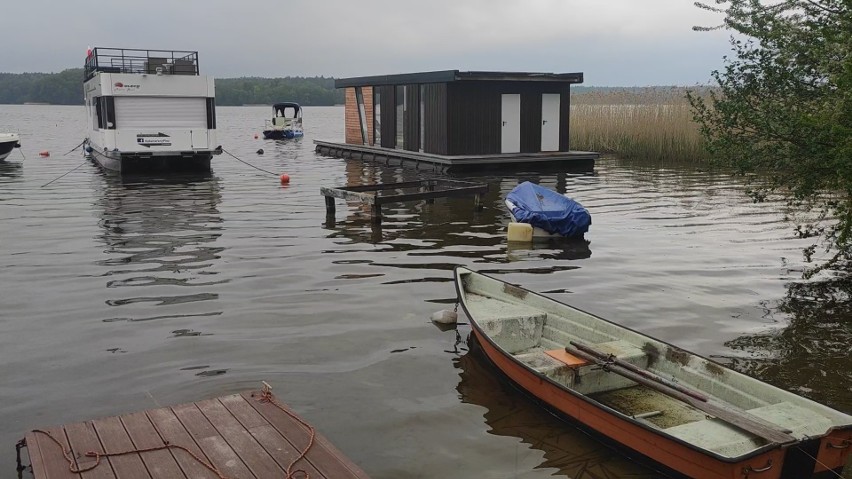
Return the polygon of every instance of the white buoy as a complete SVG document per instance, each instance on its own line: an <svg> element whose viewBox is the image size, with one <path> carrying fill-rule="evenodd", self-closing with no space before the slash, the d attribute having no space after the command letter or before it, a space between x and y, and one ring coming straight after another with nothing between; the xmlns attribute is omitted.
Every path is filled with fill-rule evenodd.
<svg viewBox="0 0 852 479"><path fill-rule="evenodd" d="M448 310L442 310L436 312L432 314L431 319L433 322L443 324L453 324L457 323L458 315L456 311Z"/></svg>

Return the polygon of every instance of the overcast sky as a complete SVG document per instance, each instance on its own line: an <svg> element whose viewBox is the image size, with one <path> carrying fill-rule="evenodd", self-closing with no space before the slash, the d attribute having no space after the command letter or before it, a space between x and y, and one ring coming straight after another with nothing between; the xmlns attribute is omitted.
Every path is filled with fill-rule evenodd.
<svg viewBox="0 0 852 479"><path fill-rule="evenodd" d="M110 0L8 0L2 8L3 24L0 33L0 72L54 72L82 65L87 46L157 49L198 50L202 73L221 78L248 76L358 76L453 69L468 70L555 72L585 72L585 85L606 86L691 85L709 82L711 70L721 67L721 57L730 51L727 32L693 32L691 26L719 24L721 17L695 7L692 0L304 0Z"/></svg>

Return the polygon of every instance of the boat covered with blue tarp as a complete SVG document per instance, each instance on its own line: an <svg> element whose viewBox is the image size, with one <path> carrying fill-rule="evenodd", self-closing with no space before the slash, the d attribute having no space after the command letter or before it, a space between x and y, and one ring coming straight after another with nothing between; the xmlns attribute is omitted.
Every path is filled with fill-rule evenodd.
<svg viewBox="0 0 852 479"><path fill-rule="evenodd" d="M591 215L581 204L561 194L531 182L523 182L515 187L507 196L506 203L515 221L522 223L527 223L548 233L571 237L581 236L586 232L591 224Z"/></svg>

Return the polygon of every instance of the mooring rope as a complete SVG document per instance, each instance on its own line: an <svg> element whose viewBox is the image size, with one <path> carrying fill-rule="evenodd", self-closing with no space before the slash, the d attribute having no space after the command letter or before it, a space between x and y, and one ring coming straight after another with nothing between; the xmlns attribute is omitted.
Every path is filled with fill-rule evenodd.
<svg viewBox="0 0 852 479"><path fill-rule="evenodd" d="M77 474L89 471L99 466L103 457L110 457L169 449L178 449L183 450L199 463L216 475L218 479L229 479L216 466L195 454L193 451L182 445L172 444L168 440L163 440L163 445L144 448L139 448L110 453L93 451L89 451L84 454L85 457L96 458L94 463L84 467L77 467L70 448L66 449L64 445L49 432L39 429L35 429L31 432L42 434L59 446L65 459L68 463L68 468L71 473ZM275 398L270 389L265 387L259 394L258 402L272 404L309 430L310 436L308 444L292 462L287 466L285 479L296 479L298 473L305 479L310 479L310 474L303 469L292 470L298 462L304 458L314 444L316 435L315 430L312 426L288 410ZM254 392L251 397L256 397ZM159 435L159 430L154 426Z"/></svg>
<svg viewBox="0 0 852 479"><path fill-rule="evenodd" d="M81 146L86 143L87 139L84 139L82 142L69 151L62 155L63 156L65 156L71 153L76 150Z"/></svg>
<svg viewBox="0 0 852 479"><path fill-rule="evenodd" d="M823 463L799 446L795 446L798 450L807 456L812 459L818 464L822 466L829 472L833 474L838 478L843 479L843 476L842 476L833 470L827 465Z"/></svg>
<svg viewBox="0 0 852 479"><path fill-rule="evenodd" d="M164 440L164 445L145 448L140 448L110 453L102 453L94 451L88 451L83 456L96 458L95 463L85 467L78 467L74 465L74 460L72 456L70 448L66 450L63 444L48 432L40 429L35 429L31 431L45 435L60 447L65 458L69 465L69 472L76 474L89 471L99 466L102 457L110 457L168 449L170 448L183 450L192 456L195 460L215 474L220 479L230 479L219 471L215 466L201 458L184 446L172 444Z"/></svg>
<svg viewBox="0 0 852 479"><path fill-rule="evenodd" d="M54 179L47 183L40 186L42 188L49 185L58 180L69 174L82 166L89 160L85 159L82 163L58 177ZM61 156L66 156L76 150L81 146L87 142L86 138L82 142Z"/></svg>
<svg viewBox="0 0 852 479"><path fill-rule="evenodd" d="M56 178L55 178L47 183L40 186L42 188L49 185L76 170L88 162L88 158L80 164L60 176Z"/></svg>
<svg viewBox="0 0 852 479"><path fill-rule="evenodd" d="M285 479L296 479L296 474L301 473L305 479L310 479L310 474L302 469L292 470L296 463L305 457L313 445L315 440L315 428L288 410L276 400L271 391L267 386L260 393L260 397L259 401L272 404L309 430L310 436L308 444L298 457L289 464L287 468ZM254 393L251 394L254 398Z"/></svg>
<svg viewBox="0 0 852 479"><path fill-rule="evenodd" d="M275 173L256 166L246 161L239 158L223 148L222 151L237 160L253 168L266 173L273 175L277 177L279 175Z"/></svg>

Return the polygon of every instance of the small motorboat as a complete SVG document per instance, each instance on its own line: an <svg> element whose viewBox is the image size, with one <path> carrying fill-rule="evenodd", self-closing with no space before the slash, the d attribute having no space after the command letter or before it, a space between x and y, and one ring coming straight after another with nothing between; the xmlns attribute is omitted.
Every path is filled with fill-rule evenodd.
<svg viewBox="0 0 852 479"><path fill-rule="evenodd" d="M14 133L0 133L0 161L5 160L11 153L15 148L20 148L21 144L19 135Z"/></svg>
<svg viewBox="0 0 852 479"><path fill-rule="evenodd" d="M532 239L562 237L579 237L588 231L591 221L591 217L588 211L579 203L565 196L536 184L527 181L518 185L507 195L505 203L509 211L513 222L530 224L533 228Z"/></svg>
<svg viewBox="0 0 852 479"><path fill-rule="evenodd" d="M568 418L641 455L669 476L708 479L799 479L840 477L852 449L852 416L732 370L713 361L554 300L460 266L454 270L458 298L472 326L472 346L479 347L490 362L520 388L560 416Z"/></svg>
<svg viewBox="0 0 852 479"><path fill-rule="evenodd" d="M263 133L265 139L290 139L304 136L302 125L302 110L299 104L291 102L282 102L273 105L273 116L271 120L266 120L266 124Z"/></svg>

